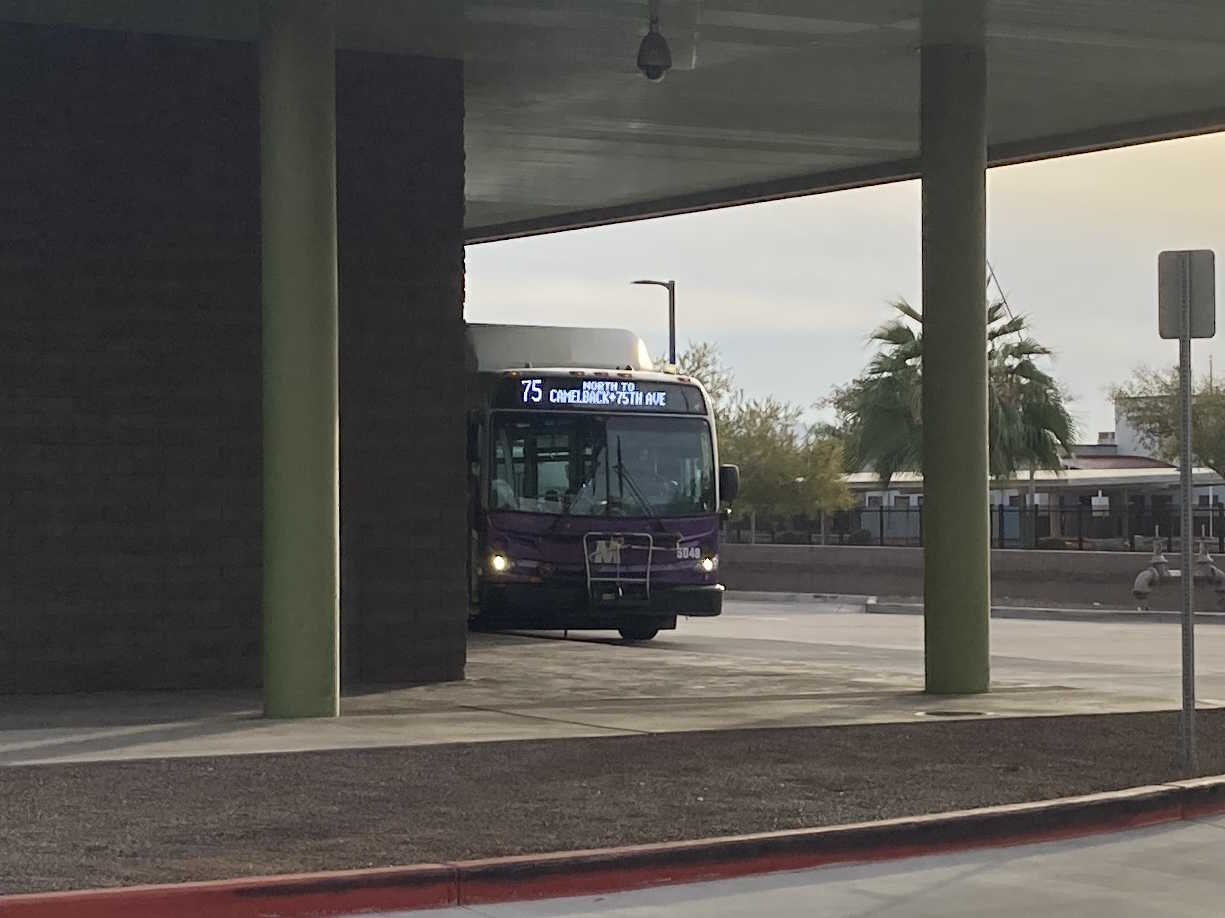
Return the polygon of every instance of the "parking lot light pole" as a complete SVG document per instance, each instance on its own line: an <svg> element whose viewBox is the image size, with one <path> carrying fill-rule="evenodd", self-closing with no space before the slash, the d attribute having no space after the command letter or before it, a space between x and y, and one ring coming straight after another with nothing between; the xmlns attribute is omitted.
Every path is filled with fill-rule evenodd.
<svg viewBox="0 0 1225 918"><path fill-rule="evenodd" d="M654 285L667 288L669 297L669 347L668 356L669 364L674 366L676 362L676 334L675 311L675 280L662 281L642 279L631 283L638 285Z"/></svg>

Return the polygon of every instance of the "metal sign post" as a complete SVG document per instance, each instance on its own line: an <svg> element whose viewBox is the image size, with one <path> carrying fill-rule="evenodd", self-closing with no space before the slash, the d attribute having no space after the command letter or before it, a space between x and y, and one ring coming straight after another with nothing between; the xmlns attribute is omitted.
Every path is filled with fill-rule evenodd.
<svg viewBox="0 0 1225 918"><path fill-rule="evenodd" d="M1215 273L1213 252L1208 250L1161 251L1158 264L1159 334L1164 339L1179 339L1180 423L1180 445L1182 629L1182 710L1180 730L1181 759L1185 770L1190 774L1196 769L1195 713L1195 677L1193 585L1194 557L1192 466L1192 395L1191 338L1209 338L1215 335Z"/></svg>

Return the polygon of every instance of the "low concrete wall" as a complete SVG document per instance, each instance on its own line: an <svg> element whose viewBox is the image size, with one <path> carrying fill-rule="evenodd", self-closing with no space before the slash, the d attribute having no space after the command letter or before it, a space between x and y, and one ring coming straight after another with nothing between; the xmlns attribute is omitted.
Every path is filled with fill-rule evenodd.
<svg viewBox="0 0 1225 918"><path fill-rule="evenodd" d="M720 550L720 578L729 590L870 595L886 597L921 597L923 588L923 550L916 548L724 544ZM1147 553L996 550L992 551L992 600L999 604L1101 606L1107 608L1127 609L1136 607L1130 591L1135 577L1150 562ZM1176 610L1180 604L1177 583L1155 589L1150 603L1153 609ZM1198 591L1197 608L1215 609L1216 597L1205 597L1202 589Z"/></svg>

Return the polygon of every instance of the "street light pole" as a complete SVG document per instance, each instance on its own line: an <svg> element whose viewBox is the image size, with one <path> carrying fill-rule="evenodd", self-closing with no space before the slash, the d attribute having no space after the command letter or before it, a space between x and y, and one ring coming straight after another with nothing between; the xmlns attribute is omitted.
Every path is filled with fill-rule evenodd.
<svg viewBox="0 0 1225 918"><path fill-rule="evenodd" d="M650 280L636 280L632 284L643 285L654 285L667 288L669 297L669 344L668 359L670 365L676 365L676 332L675 309L675 280L666 281Z"/></svg>

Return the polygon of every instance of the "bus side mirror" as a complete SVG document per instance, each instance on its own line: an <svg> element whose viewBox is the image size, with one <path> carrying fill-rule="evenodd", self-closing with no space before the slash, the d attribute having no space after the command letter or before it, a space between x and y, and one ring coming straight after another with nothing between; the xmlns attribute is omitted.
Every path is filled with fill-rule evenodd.
<svg viewBox="0 0 1225 918"><path fill-rule="evenodd" d="M729 504L737 498L740 486L740 475L738 465L720 465L719 472L719 490L721 503Z"/></svg>

